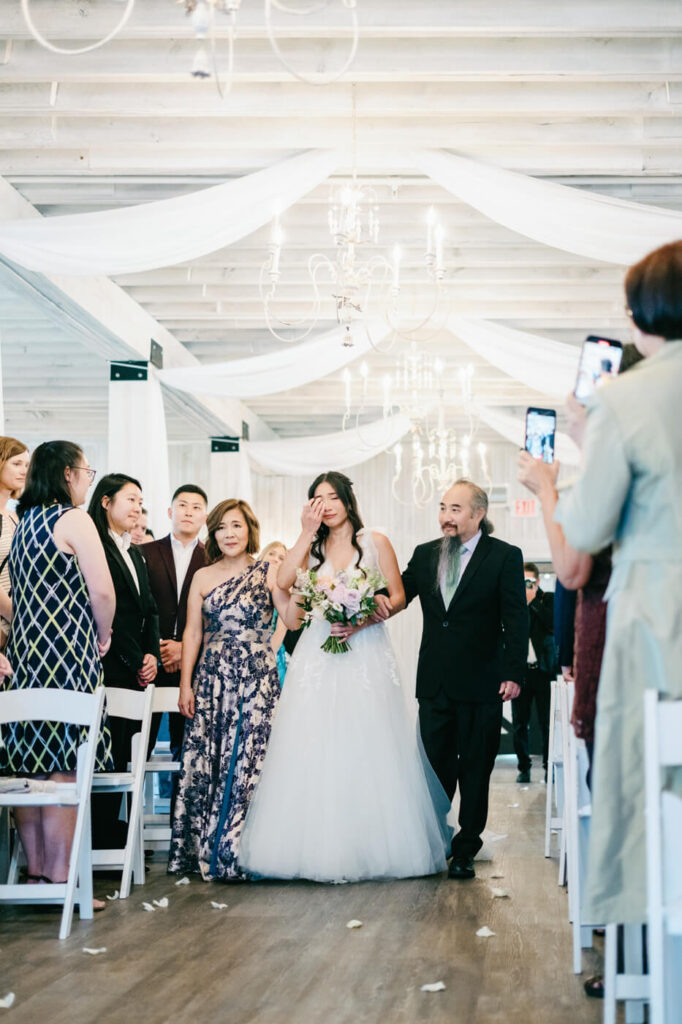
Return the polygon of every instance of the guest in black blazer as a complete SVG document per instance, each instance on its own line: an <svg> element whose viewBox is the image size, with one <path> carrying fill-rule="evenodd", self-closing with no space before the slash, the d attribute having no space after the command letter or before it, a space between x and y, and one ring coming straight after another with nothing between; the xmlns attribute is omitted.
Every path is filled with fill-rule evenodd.
<svg viewBox="0 0 682 1024"><path fill-rule="evenodd" d="M142 505L142 492L138 481L124 474L108 474L97 484L87 510L94 521L103 544L116 595L116 610L113 621L111 646L102 660L105 686L141 690L156 679L159 654L158 612L152 593L145 562L138 549L130 544L130 531L137 522ZM113 807L120 805L120 797L102 796L93 800L93 842L96 847L117 848L125 842L125 825L119 821ZM130 757L132 735L140 729L135 722L110 716L114 765L116 770L125 770Z"/></svg>
<svg viewBox="0 0 682 1024"><path fill-rule="evenodd" d="M459 480L443 495L438 516L443 538L417 547L402 577L407 603L419 596L423 614L423 630L417 674L420 729L425 751L450 800L460 784L459 830L453 839L450 878L474 878L473 858L483 844L480 837L487 820L489 782L499 745L503 702L518 696L523 681L528 647L528 614L525 595L522 553L518 548L491 537L492 526L487 519L488 499L484 490L467 480Z"/></svg>
<svg viewBox="0 0 682 1024"><path fill-rule="evenodd" d="M171 533L159 540L144 544L139 549L146 563L152 592L159 614L161 660L155 685L179 687L182 646L182 636L186 622L188 594L194 573L206 565L204 547L197 537L207 518L207 496L201 488L194 484L185 484L176 489L168 513L171 524ZM169 714L169 725L171 756L176 762L180 759L185 719L179 712ZM150 750L154 748L162 715L154 714L150 739Z"/></svg>

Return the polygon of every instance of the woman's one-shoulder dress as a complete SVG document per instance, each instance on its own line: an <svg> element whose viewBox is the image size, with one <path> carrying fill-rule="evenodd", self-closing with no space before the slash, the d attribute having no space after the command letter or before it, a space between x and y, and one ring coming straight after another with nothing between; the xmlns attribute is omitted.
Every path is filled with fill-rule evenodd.
<svg viewBox="0 0 682 1024"><path fill-rule="evenodd" d="M241 832L248 807L260 775L280 688L275 655L270 645L273 609L271 594L267 586L267 564L255 563L236 577L223 582L206 596L203 603L204 644L194 674L195 714L186 727L170 851L169 872L200 872L204 879L233 879L243 876L237 864Z"/></svg>

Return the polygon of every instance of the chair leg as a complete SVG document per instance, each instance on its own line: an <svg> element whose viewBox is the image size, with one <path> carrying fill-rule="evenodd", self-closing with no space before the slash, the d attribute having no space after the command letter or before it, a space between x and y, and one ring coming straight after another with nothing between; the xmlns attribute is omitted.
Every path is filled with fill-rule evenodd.
<svg viewBox="0 0 682 1024"><path fill-rule="evenodd" d="M548 765L548 777L546 795L545 820L544 854L545 858L549 858L551 850L551 828L554 779L554 763L551 759Z"/></svg>
<svg viewBox="0 0 682 1024"><path fill-rule="evenodd" d="M616 1000L615 996L617 955L617 924L607 924L605 931L604 960L604 991L603 1024L616 1024Z"/></svg>
<svg viewBox="0 0 682 1024"><path fill-rule="evenodd" d="M85 807L85 818L81 843L79 861L79 878L78 887L79 915L81 919L93 919L93 900L94 896L93 887L91 820L89 801Z"/></svg>
<svg viewBox="0 0 682 1024"><path fill-rule="evenodd" d="M60 940L68 937L71 930L74 907L76 896L76 888L82 866L81 861L81 855L84 837L85 824L89 824L88 814L89 810L88 801L83 798L79 804L70 855L69 869L59 935ZM88 900L82 889L79 895L79 916L84 919L91 919L93 915L92 896L92 877L90 873L89 885L90 889L90 895ZM81 879L81 886L85 882L85 888L88 889L87 872L85 872L85 879Z"/></svg>
<svg viewBox="0 0 682 1024"><path fill-rule="evenodd" d="M121 883L120 898L124 899L129 896L131 885L131 878L134 872L134 879L136 884L143 884L145 880L142 808L143 785L144 777L136 778L133 788L131 805L128 826L128 830Z"/></svg>
<svg viewBox="0 0 682 1024"><path fill-rule="evenodd" d="M623 925L624 974L638 976L643 975L644 966L642 928L638 925ZM644 1024L644 1000L625 1000L625 1018L626 1024Z"/></svg>

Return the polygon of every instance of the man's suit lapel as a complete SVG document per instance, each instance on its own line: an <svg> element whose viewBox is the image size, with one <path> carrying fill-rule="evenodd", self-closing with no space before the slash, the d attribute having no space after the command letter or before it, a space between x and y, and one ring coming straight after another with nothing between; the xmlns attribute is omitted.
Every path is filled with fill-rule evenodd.
<svg viewBox="0 0 682 1024"><path fill-rule="evenodd" d="M177 579L170 535L160 540L159 545L160 554L169 578L173 602L177 602Z"/></svg>
<svg viewBox="0 0 682 1024"><path fill-rule="evenodd" d="M433 541L429 556L428 576L433 590L433 598L438 610L439 617L442 617L446 611L441 589L440 582L437 578L437 573L440 545L440 541Z"/></svg>
<svg viewBox="0 0 682 1024"><path fill-rule="evenodd" d="M482 564L489 553L490 549L490 543L487 535L482 534L468 563L450 603L449 608L453 607L461 596Z"/></svg>
<svg viewBox="0 0 682 1024"><path fill-rule="evenodd" d="M114 560L120 571L120 574L133 595L138 604L142 605L141 595L138 591L129 569L115 543L112 541L109 545L109 549L110 555ZM135 559L136 553L131 546L129 551L133 560L136 570L139 568L138 563ZM140 579L140 574L138 571L138 583Z"/></svg>
<svg viewBox="0 0 682 1024"><path fill-rule="evenodd" d="M205 566L205 552L203 544L199 541L195 546L183 583L180 596L180 604L187 599L189 590L194 572Z"/></svg>

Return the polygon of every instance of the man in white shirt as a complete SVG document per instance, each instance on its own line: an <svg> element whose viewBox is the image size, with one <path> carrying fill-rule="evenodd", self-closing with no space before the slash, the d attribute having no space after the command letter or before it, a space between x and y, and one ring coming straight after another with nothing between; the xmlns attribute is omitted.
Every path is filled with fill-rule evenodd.
<svg viewBox="0 0 682 1024"><path fill-rule="evenodd" d="M171 533L167 536L139 548L147 564L151 587L159 612L161 663L156 680L157 686L179 686L179 676L182 648L182 635L185 626L188 594L194 573L205 564L204 547L198 538L207 517L207 498L203 489L194 484L184 484L175 490L168 513L171 524ZM171 754L175 760L179 759L184 729L184 718L178 713L169 715ZM162 715L153 715L150 741L150 751L155 744Z"/></svg>

